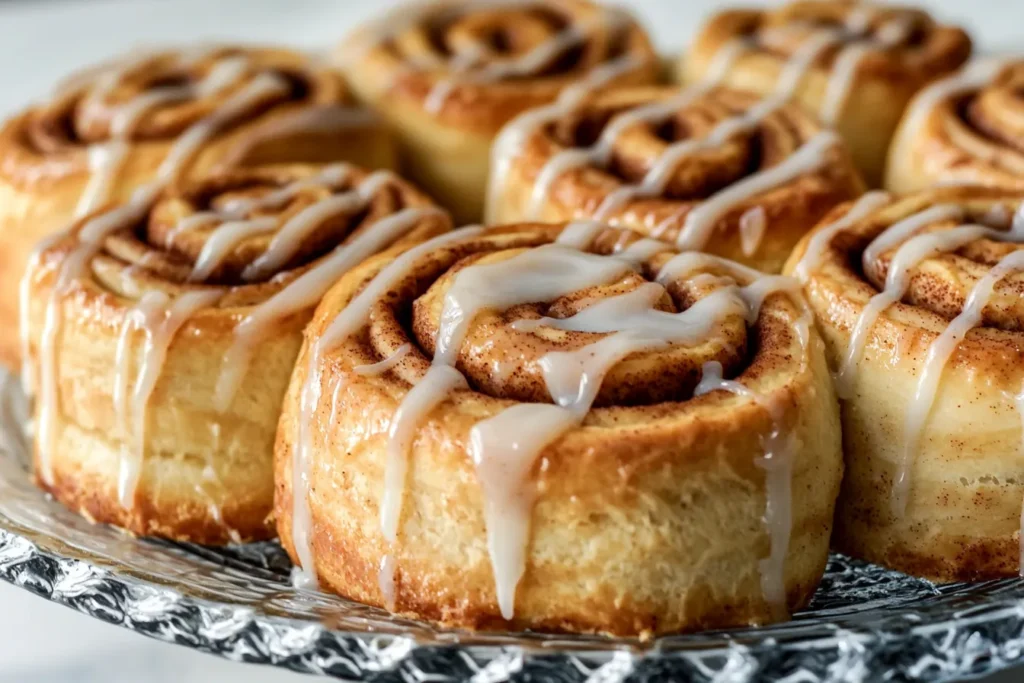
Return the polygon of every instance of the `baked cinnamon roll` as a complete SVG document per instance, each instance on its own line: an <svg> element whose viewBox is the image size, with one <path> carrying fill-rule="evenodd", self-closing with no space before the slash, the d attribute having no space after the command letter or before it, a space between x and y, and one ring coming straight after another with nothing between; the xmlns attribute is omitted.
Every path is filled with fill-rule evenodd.
<svg viewBox="0 0 1024 683"><path fill-rule="evenodd" d="M1024 192L1024 59L998 59L992 58L971 63L960 72L931 86L920 93L911 104L896 134L889 155L885 188L906 194L940 184L972 184L1003 188Z"/></svg>
<svg viewBox="0 0 1024 683"><path fill-rule="evenodd" d="M822 575L842 468L837 407L824 356L795 281L699 252L676 253L669 245L594 222L464 228L413 247L398 258L376 257L348 274L327 294L313 318L285 400L275 449L278 534L301 570L297 578L369 604L452 626L647 635L772 621L807 603Z"/></svg>
<svg viewBox="0 0 1024 683"><path fill-rule="evenodd" d="M396 152L390 133L364 109L358 109L339 76L300 53L271 48L197 47L187 50L129 55L83 72L63 83L51 100L17 115L0 128L0 324L12 328L16 323L18 282L33 247L41 238L67 228L75 217L80 217L109 202L125 201L143 184L201 175L216 165L347 161L373 168L394 168ZM17 358L17 340L11 335L0 340L0 363L13 364Z"/></svg>
<svg viewBox="0 0 1024 683"><path fill-rule="evenodd" d="M217 172L197 181L145 189L128 202L85 217L41 251L26 275L26 381L35 395L35 470L37 482L61 502L91 519L120 526L136 534L207 543L260 539L273 535L272 445L281 402L305 326L320 296L341 274L377 252L390 259L412 244L450 228L449 218L423 194L387 171L368 172L349 165L285 165Z"/></svg>
<svg viewBox="0 0 1024 683"><path fill-rule="evenodd" d="M825 126L836 129L846 140L856 162L872 187L881 183L888 146L905 107L917 91L931 81L955 70L969 58L972 42L961 28L939 24L925 12L913 8L837 0L802 0L771 9L731 9L716 14L705 23L680 64L680 78L689 85L710 79L727 85L783 99L794 99L819 116Z"/></svg>
<svg viewBox="0 0 1024 683"><path fill-rule="evenodd" d="M488 210L490 223L530 220L560 221L586 216L674 243L681 248L703 250L772 272L779 271L796 242L833 206L861 194L864 186L842 142L832 132L823 132L813 118L795 105L760 100L754 95L724 88L701 87L683 91L665 86L623 89L590 95L574 103L562 103L530 112L508 125L495 144Z"/></svg>
<svg viewBox="0 0 1024 683"><path fill-rule="evenodd" d="M801 278L838 375L847 470L837 511L835 543L841 550L906 572L939 581L970 580L1016 575L1020 567L1021 504L1024 497L1024 445L1022 439L1024 400L1024 216L1021 193L981 188L943 188L894 199L880 192L837 210L797 248L786 269Z"/></svg>
<svg viewBox="0 0 1024 683"><path fill-rule="evenodd" d="M405 172L447 207L461 223L481 220L491 141L504 124L526 110L552 102L563 93L614 85L654 83L660 71L659 59L643 29L624 11L585 0L566 0L490 3L473 0L445 0L404 6L375 23L358 29L338 48L336 55L355 92L392 123L403 147Z"/></svg>

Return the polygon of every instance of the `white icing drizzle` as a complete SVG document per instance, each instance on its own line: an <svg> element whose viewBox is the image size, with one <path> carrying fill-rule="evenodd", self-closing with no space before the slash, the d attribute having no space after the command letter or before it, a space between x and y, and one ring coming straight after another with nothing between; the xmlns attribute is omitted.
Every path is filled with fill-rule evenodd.
<svg viewBox="0 0 1024 683"><path fill-rule="evenodd" d="M571 222L565 226L556 239L555 243L567 246L582 251L587 249L593 241L597 234L601 232L606 227L598 222L589 220Z"/></svg>
<svg viewBox="0 0 1024 683"><path fill-rule="evenodd" d="M405 343L397 348L390 356L376 363L356 366L352 371L364 376L373 376L382 374L388 371L397 365L408 355L412 348L410 343Z"/></svg>
<svg viewBox="0 0 1024 683"><path fill-rule="evenodd" d="M943 371L949 359L970 330L978 325L999 281L1010 275L1024 270L1024 251L1015 251L1006 256L974 285L961 311L929 347L925 363L918 381L913 400L908 408L904 428L903 448L898 462L897 473L893 489L893 510L899 517L905 513L910 484L910 474L913 460L919 449L924 429L938 391Z"/></svg>
<svg viewBox="0 0 1024 683"><path fill-rule="evenodd" d="M267 300L255 306L235 328L233 342L225 356L215 391L215 405L220 412L226 411L234 397L248 367L254 346L263 338L272 324L292 313L314 306L328 289L346 272L401 238L423 220L432 216L444 215L442 210L432 207L406 208L376 222L346 244L341 245L312 268L301 275Z"/></svg>
<svg viewBox="0 0 1024 683"><path fill-rule="evenodd" d="M220 60L201 81L177 86L164 86L139 95L115 113L110 126L110 141L88 147L88 157L91 176L75 211L76 218L92 212L110 196L110 187L115 173L121 166L129 150L129 139L141 119L148 113L158 107L195 98L215 95L236 84L248 69L248 60L237 55ZM94 95L100 95L115 86L124 73L124 69L115 69L102 76ZM132 62L129 68L134 68L139 62Z"/></svg>
<svg viewBox="0 0 1024 683"><path fill-rule="evenodd" d="M316 587L318 582L312 540L312 514L309 501L311 421L320 401L321 359L340 345L365 322L374 303L401 279L420 258L435 249L476 235L481 229L477 227L466 227L428 240L404 252L380 271L356 297L338 315L315 342L309 352L309 367L300 395L300 413L292 457L292 542L298 562L292 574L293 584L299 587ZM381 586L389 585L391 590L382 590L384 595L393 594L393 570L381 573ZM394 565L392 561L382 564L381 570Z"/></svg>
<svg viewBox="0 0 1024 683"><path fill-rule="evenodd" d="M124 432L130 435L130 445L122 455L118 483L118 495L122 506L131 510L142 468L145 451L145 429L148 403L160 374L173 338L182 325L198 310L212 306L221 296L221 292L206 290L185 292L172 300L164 295L141 299L137 310L142 310L141 326L147 335L141 363L132 396L131 422L129 426L125 397L127 392L121 388L119 410L125 419ZM127 378L121 375L126 363L119 357L116 362L115 388L123 385ZM119 355L123 357L126 353L125 337L123 332L118 345ZM131 324L131 311L124 326ZM152 324L155 317L162 318L158 323Z"/></svg>
<svg viewBox="0 0 1024 683"><path fill-rule="evenodd" d="M925 260L939 254L954 251L979 238L1018 242L1024 241L1024 219L1015 219L1009 232L977 224L962 225L946 231L919 235L908 240L897 250L890 265L883 291L873 296L860 314L854 328L847 353L836 379L838 392L841 398L849 398L852 394L856 371L871 329L881 312L901 299L910 283L912 269ZM864 252L864 263L876 261L878 256L918 230L933 222L962 217L962 209L954 205L938 205L920 212L892 226L876 238Z"/></svg>
<svg viewBox="0 0 1024 683"><path fill-rule="evenodd" d="M830 131L822 131L806 142L793 154L777 165L763 169L716 193L687 213L676 243L679 248L689 250L700 250L707 244L717 221L738 203L791 181L800 176L816 170L825 164L828 158L827 153L839 143L838 135ZM662 234L675 218L671 217L654 229L654 235Z"/></svg>
<svg viewBox="0 0 1024 683"><path fill-rule="evenodd" d="M188 278L189 282L204 282L231 252L236 246L251 237L273 231L278 227L277 219L270 217L261 217L250 220L230 221L218 227L207 239L195 262L193 269Z"/></svg>
<svg viewBox="0 0 1024 683"><path fill-rule="evenodd" d="M57 233L42 239L33 249L29 258L26 270L19 282L19 329L22 360L22 369L21 376L22 388L27 398L32 398L35 392L35 380L32 372L31 361L30 309L31 281L30 274L38 268L43 253L47 251L66 235Z"/></svg>
<svg viewBox="0 0 1024 683"><path fill-rule="evenodd" d="M805 252L794 269L794 276L805 284L811 275L820 265L826 250L838 234L852 226L889 202L891 197L888 193L880 191L871 191L859 198L842 217L830 224L816 231L808 242Z"/></svg>

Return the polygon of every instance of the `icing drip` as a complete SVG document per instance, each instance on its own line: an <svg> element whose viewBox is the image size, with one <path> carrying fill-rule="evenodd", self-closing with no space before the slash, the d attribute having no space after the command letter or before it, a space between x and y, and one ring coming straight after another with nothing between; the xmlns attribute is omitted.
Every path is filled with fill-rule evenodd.
<svg viewBox="0 0 1024 683"><path fill-rule="evenodd" d="M860 197L840 219L816 231L808 242L805 252L794 269L794 276L802 282L806 283L812 273L816 271L820 265L826 250L832 242L836 235L852 226L889 202L890 194L880 191L871 191Z"/></svg>
<svg viewBox="0 0 1024 683"><path fill-rule="evenodd" d="M767 216L763 206L758 205L744 212L740 218L739 227L742 253L749 258L755 254L763 238L767 225Z"/></svg>
<svg viewBox="0 0 1024 683"><path fill-rule="evenodd" d="M320 400L321 362L324 356L339 346L365 322L373 304L401 279L418 260L432 250L453 242L471 237L481 230L476 227L466 227L426 241L404 252L379 272L357 296L337 316L312 346L309 352L309 367L301 392L298 431L292 455L292 543L299 562L292 574L293 584L300 587L316 587L318 580L312 543L312 512L309 502L311 422ZM390 590L382 590L383 595L393 594L393 570L381 574L381 586L390 585ZM393 567L393 561L388 561L381 566Z"/></svg>
<svg viewBox="0 0 1024 683"><path fill-rule="evenodd" d="M361 375L368 376L372 376L382 374L388 371L397 365L408 355L412 348L410 343L405 343L396 349L394 353L383 360L376 363L365 365L360 365L353 368L354 372ZM336 404L336 396L332 404ZM334 411L332 409L332 416Z"/></svg>
<svg viewBox="0 0 1024 683"><path fill-rule="evenodd" d="M948 361L968 332L981 322L983 310L988 304L998 282L1007 276L1024 270L1024 251L1017 251L1007 255L982 278L973 287L960 314L955 318L929 347L924 367L918 380L913 401L909 406L904 427L904 438L893 489L893 506L895 514L902 516L905 512L910 486L910 475L914 457L919 450L923 431L938 391L943 371Z"/></svg>
<svg viewBox="0 0 1024 683"><path fill-rule="evenodd" d="M33 249L28 262L28 267L19 282L19 329L22 359L21 381L23 390L27 398L32 398L35 392L35 380L32 372L31 359L30 310L31 281L30 274L36 270L40 263L42 254L56 244L65 235L59 233L49 236L40 241Z"/></svg>
<svg viewBox="0 0 1024 683"><path fill-rule="evenodd" d="M253 236L270 232L276 229L279 221L271 217L262 217L253 220L231 221L223 224L208 238L196 260L194 267L188 278L188 282L204 282L239 243Z"/></svg>
<svg viewBox="0 0 1024 683"><path fill-rule="evenodd" d="M770 555L760 562L762 589L765 598L779 617L784 617L787 610L787 601L785 581L785 565L790 543L792 524L792 459L790 438L783 433L782 415L777 405L739 382L723 378L721 363L712 360L704 365L702 378L694 393L697 397L717 390L721 390L750 399L767 411L772 420L772 430L762 438L765 454L755 462L765 473L766 506L765 521L769 531L770 541Z"/></svg>

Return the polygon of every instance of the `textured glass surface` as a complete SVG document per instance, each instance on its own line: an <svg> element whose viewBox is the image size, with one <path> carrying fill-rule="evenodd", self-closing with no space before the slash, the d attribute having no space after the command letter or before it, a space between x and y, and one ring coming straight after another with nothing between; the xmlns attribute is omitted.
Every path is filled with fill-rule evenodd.
<svg viewBox="0 0 1024 683"><path fill-rule="evenodd" d="M25 462L25 440L16 427L25 421L24 404L12 378L0 374L0 578L100 619L161 639L242 661L264 663L349 679L383 681L542 680L603 682L681 680L741 683L748 681L941 681L996 671L1024 659L1024 583L1020 579L939 586L835 554L812 605L791 622L770 627L661 638L648 643L592 637L552 636L519 633L479 634L441 630L333 596L293 589L288 578L290 563L277 544L267 543L220 549L135 539L104 526L93 525L48 499L31 484Z"/></svg>

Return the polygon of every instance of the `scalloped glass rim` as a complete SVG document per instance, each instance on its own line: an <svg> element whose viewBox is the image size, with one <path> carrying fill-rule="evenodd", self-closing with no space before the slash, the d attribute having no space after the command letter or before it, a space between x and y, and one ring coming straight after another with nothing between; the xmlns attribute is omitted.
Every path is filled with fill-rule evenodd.
<svg viewBox="0 0 1024 683"><path fill-rule="evenodd" d="M439 629L333 596L291 588L288 558L275 542L218 549L133 538L108 527L93 525L49 499L32 485L26 465L26 441L19 427L26 418L24 399L12 376L0 369L0 578L104 621L124 626L149 636L238 660L357 680L501 680L535 678L569 681L675 680L740 682L760 680L837 681L941 681L991 673L1024 661L1024 581L1018 579L939 586L840 555L832 555L824 580L810 608L796 615L793 621L768 627L665 637L645 643L625 639L521 633L471 633Z"/></svg>

